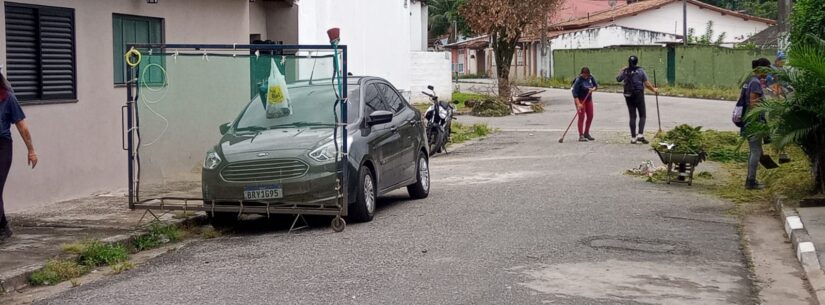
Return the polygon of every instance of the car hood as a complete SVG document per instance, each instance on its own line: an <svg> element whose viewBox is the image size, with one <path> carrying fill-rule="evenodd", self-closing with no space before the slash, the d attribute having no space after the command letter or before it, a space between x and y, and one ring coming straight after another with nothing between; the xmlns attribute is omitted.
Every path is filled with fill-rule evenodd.
<svg viewBox="0 0 825 305"><path fill-rule="evenodd" d="M288 151L308 151L330 140L333 134L333 130L329 128L286 128L282 129L275 129L263 131L259 133L240 133L228 134L223 137L219 145L223 154L229 158L234 156L252 153Z"/></svg>

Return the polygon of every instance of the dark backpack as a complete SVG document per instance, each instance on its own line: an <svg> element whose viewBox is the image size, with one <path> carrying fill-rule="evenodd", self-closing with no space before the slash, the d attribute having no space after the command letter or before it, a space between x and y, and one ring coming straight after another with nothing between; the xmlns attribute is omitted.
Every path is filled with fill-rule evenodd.
<svg viewBox="0 0 825 305"><path fill-rule="evenodd" d="M636 69L632 69L628 68L623 72L625 76L623 84L623 93L625 97L629 97L633 95L634 91L632 79L633 75L638 71Z"/></svg>
<svg viewBox="0 0 825 305"><path fill-rule="evenodd" d="M732 117L731 118L734 125L741 128L745 126L744 117L746 112L750 101L750 97L748 93L748 84L745 84L741 89L739 98L732 113Z"/></svg>

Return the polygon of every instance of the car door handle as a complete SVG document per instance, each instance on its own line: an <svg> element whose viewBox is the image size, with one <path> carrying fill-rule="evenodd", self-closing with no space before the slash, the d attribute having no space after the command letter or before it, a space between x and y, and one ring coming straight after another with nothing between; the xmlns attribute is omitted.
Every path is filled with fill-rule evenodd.
<svg viewBox="0 0 825 305"><path fill-rule="evenodd" d="M419 122L417 120L413 119L414 120L410 120L409 123L410 125L414 126L418 124Z"/></svg>
<svg viewBox="0 0 825 305"><path fill-rule="evenodd" d="M391 125L390 130L394 133L398 131L398 128L394 126L392 126Z"/></svg>

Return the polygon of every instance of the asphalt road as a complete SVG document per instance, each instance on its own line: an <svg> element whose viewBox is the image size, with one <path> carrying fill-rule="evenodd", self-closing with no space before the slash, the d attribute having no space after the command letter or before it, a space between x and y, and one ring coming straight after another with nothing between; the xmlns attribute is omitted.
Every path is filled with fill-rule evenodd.
<svg viewBox="0 0 825 305"><path fill-rule="evenodd" d="M410 201L404 192L396 192L382 199L374 222L348 225L344 233L334 233L325 226L290 235L282 228L254 230L198 243L111 278L77 288L36 304L753 304L755 299L745 259L740 249L735 219L723 215L730 205L697 192L684 185L655 185L622 174L625 170L654 157L647 147L610 140L620 128L622 108L607 105L620 97L608 97L598 106L603 117L593 135L601 140L587 144L570 140L562 145L556 141L569 120L554 120L564 112L551 110L564 102L562 93L549 92L550 111L543 114L490 121L503 131L432 160L433 189L428 200ZM722 101L669 100L667 114L687 114L710 124L714 117L726 118L727 114L715 112L733 105ZM527 120L543 125L524 132L508 131L517 127L514 120ZM247 227L265 223L249 222Z"/></svg>

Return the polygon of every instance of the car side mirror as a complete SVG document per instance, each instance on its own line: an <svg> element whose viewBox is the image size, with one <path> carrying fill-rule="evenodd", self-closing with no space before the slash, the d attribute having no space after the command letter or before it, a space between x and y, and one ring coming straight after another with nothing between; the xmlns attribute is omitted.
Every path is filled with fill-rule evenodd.
<svg viewBox="0 0 825 305"><path fill-rule="evenodd" d="M430 90L434 90L434 87L432 85L428 85L427 88Z"/></svg>
<svg viewBox="0 0 825 305"><path fill-rule="evenodd" d="M225 135L229 130L231 125L231 123L225 123L221 125L220 124L219 128L221 135Z"/></svg>
<svg viewBox="0 0 825 305"><path fill-rule="evenodd" d="M393 113L388 111L380 110L379 110L372 112L369 116L368 122L367 122L369 126L371 126L383 124L391 122L393 117Z"/></svg>

